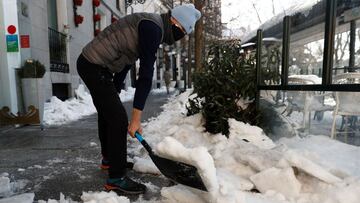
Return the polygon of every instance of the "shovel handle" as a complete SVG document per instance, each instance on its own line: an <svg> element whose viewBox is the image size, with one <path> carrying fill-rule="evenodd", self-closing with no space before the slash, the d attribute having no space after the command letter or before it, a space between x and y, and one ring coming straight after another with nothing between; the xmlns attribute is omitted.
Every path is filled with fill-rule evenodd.
<svg viewBox="0 0 360 203"><path fill-rule="evenodd" d="M135 131L135 136L140 143L144 140L140 133L136 132Z"/></svg>
<svg viewBox="0 0 360 203"><path fill-rule="evenodd" d="M149 145L143 138L141 134L137 132L135 132L135 136L137 139L143 146L148 152L150 155L154 155L152 154L154 153L152 149Z"/></svg>

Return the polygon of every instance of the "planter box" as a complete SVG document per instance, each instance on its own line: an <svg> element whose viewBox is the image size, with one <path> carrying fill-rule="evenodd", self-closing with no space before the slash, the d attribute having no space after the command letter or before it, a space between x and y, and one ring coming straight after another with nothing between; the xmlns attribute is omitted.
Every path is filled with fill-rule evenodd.
<svg viewBox="0 0 360 203"><path fill-rule="evenodd" d="M29 106L33 105L37 109L39 110L39 118L41 127L43 124L44 106L45 98L45 94L44 96L45 91L43 83L43 78L23 78L25 79L21 79L22 85L22 90L24 102L25 110L27 111Z"/></svg>

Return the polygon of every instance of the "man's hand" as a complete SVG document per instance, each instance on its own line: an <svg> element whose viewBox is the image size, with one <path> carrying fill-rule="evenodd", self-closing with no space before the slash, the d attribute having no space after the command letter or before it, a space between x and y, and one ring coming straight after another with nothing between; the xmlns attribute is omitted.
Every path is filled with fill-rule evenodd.
<svg viewBox="0 0 360 203"><path fill-rule="evenodd" d="M141 119L141 117L142 111L135 108L132 111L132 115L131 120L128 126L128 132L134 139L135 137L135 132L137 131L141 134L142 134Z"/></svg>

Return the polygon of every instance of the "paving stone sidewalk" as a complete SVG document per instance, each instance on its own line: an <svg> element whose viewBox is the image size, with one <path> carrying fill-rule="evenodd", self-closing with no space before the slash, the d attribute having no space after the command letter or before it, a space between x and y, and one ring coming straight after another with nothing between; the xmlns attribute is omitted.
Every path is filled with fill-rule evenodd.
<svg viewBox="0 0 360 203"><path fill-rule="evenodd" d="M102 191L104 182L107 176L107 172L99 170L99 163L101 159L100 150L100 146L97 135L97 114L80 119L67 125L48 127L41 131L39 126L27 126L16 128L0 128L0 174L7 172L10 176L10 179L16 183L15 188L19 188L15 193L35 192L35 200L59 199L60 192L78 202L83 191ZM148 192L142 196L146 200L152 199L160 197L160 188L172 184L163 177L146 174L141 174L133 172L129 172L132 177L148 185ZM167 102L169 97L166 93L150 94L143 115L143 121L156 116L162 111L161 106ZM132 102L127 102L123 104L129 113L132 107ZM128 196L132 200L136 200L139 196Z"/></svg>

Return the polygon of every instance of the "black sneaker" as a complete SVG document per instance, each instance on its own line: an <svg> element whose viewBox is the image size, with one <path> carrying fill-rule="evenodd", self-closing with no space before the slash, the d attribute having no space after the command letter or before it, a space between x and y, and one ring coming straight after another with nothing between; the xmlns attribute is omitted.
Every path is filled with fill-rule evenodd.
<svg viewBox="0 0 360 203"><path fill-rule="evenodd" d="M120 191L129 194L140 194L145 192L146 190L146 186L140 183L138 183L130 179L129 177L125 176L122 178L111 178L107 179L107 183L104 186L107 191Z"/></svg>

